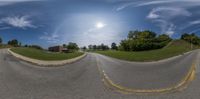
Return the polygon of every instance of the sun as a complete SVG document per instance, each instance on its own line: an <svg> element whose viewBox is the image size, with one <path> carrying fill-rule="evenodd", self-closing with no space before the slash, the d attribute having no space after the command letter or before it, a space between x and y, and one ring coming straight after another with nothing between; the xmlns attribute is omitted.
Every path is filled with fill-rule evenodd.
<svg viewBox="0 0 200 99"><path fill-rule="evenodd" d="M101 28L105 27L105 24L101 22L97 22L99 23L96 23L96 28L100 29Z"/></svg>

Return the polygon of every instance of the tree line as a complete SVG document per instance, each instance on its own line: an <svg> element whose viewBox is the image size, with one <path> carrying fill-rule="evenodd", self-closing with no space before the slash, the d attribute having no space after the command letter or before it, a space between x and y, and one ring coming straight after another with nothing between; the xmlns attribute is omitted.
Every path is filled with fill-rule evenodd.
<svg viewBox="0 0 200 99"><path fill-rule="evenodd" d="M110 49L108 45L104 45L103 43L99 45L88 45L88 49L91 50L109 50ZM86 47L81 48L84 49L86 49Z"/></svg>
<svg viewBox="0 0 200 99"><path fill-rule="evenodd" d="M126 39L122 40L121 41L118 46L114 41L111 45L111 47L110 49L108 45L100 44L102 45L90 45L88 46L88 50L107 50L112 49L112 50L129 51L141 51L157 49L163 48L165 46L171 41L173 40L172 38L165 34L163 34L157 35L157 33L147 30L141 31L137 31L137 30L135 31L129 31L128 35ZM183 40L184 40L195 45L196 45L200 46L200 37L199 37L193 33L191 34L187 33L183 33L180 39ZM81 48L84 50L87 50L87 47L85 46Z"/></svg>
<svg viewBox="0 0 200 99"><path fill-rule="evenodd" d="M168 44L172 39L168 35L164 34L157 35L157 33L147 30L141 31L137 31L137 30L135 31L129 31L128 35L126 39L122 40L121 41L118 46L114 41L111 45L111 47L102 43L103 44L97 45L88 45L88 48L85 46L80 49L84 50L107 50L111 49L113 50L130 51L143 51L147 50L158 49L162 48ZM198 36L194 33L188 34L190 33L183 33L180 38L181 39L186 41L195 45L199 45L200 47L200 37ZM77 44L72 42L67 43L69 44L63 44L63 47L68 49L72 51L80 50ZM16 47L20 47L23 45L17 40L18 39L8 40L7 44ZM36 45L25 45L22 47L30 47L38 49L44 49L40 46ZM1 37L0 36L0 44L1 46L3 41Z"/></svg>
<svg viewBox="0 0 200 99"><path fill-rule="evenodd" d="M72 42L67 43L69 44L63 44L63 47L66 48L71 52L73 52L79 50L79 48L77 44Z"/></svg>
<svg viewBox="0 0 200 99"><path fill-rule="evenodd" d="M9 45L15 47L27 47L31 48L40 49L42 50L43 48L41 46L37 45L27 45L29 44L21 45L23 44L16 39L11 39L13 40L9 40L7 43L7 45ZM62 45L63 47L68 49L70 51L75 51L79 50L79 48L77 44L72 42L67 43L69 44L64 44ZM3 40L2 39L0 36L0 45L1 45Z"/></svg>

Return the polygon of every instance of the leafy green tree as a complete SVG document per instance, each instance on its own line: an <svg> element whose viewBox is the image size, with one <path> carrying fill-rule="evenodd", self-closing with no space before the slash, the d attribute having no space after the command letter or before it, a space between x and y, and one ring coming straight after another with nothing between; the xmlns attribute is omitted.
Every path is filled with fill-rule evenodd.
<svg viewBox="0 0 200 99"><path fill-rule="evenodd" d="M87 49L86 46L82 47L83 52L84 51L88 50Z"/></svg>
<svg viewBox="0 0 200 99"><path fill-rule="evenodd" d="M121 41L119 47L120 50L129 51L139 51L148 50L161 48L168 44L171 39L169 36L164 34L160 35L157 37L155 32L149 31L150 30L146 30L144 31L130 31L128 34L128 38L124 40Z"/></svg>
<svg viewBox="0 0 200 99"><path fill-rule="evenodd" d="M8 41L8 45L13 45L11 46L18 47L19 45L19 44L18 40L14 39L10 41Z"/></svg>
<svg viewBox="0 0 200 99"><path fill-rule="evenodd" d="M67 48L67 45L65 44L62 45L64 46L62 47Z"/></svg>
<svg viewBox="0 0 200 99"><path fill-rule="evenodd" d="M97 45L93 45L92 48L93 50L97 50Z"/></svg>
<svg viewBox="0 0 200 99"><path fill-rule="evenodd" d="M2 38L0 36L0 44L2 44Z"/></svg>
<svg viewBox="0 0 200 99"><path fill-rule="evenodd" d="M140 31L142 32L138 33L138 38L141 39L152 39L156 37L156 33L153 32L148 30L144 30L146 31Z"/></svg>
<svg viewBox="0 0 200 99"><path fill-rule="evenodd" d="M181 37L181 39L196 45L200 45L200 38L199 37L195 35L195 33L190 34L186 33L184 33Z"/></svg>
<svg viewBox="0 0 200 99"><path fill-rule="evenodd" d="M28 47L27 43L26 45L25 43L24 47Z"/></svg>
<svg viewBox="0 0 200 99"><path fill-rule="evenodd" d="M131 51L130 44L130 40L122 40L120 43L119 49L122 50L127 51Z"/></svg>
<svg viewBox="0 0 200 99"><path fill-rule="evenodd" d="M158 36L157 39L159 42L164 41L171 40L171 39L168 35L164 34L162 34Z"/></svg>
<svg viewBox="0 0 200 99"><path fill-rule="evenodd" d="M134 31L129 31L128 36L129 39L133 39L135 36Z"/></svg>
<svg viewBox="0 0 200 99"><path fill-rule="evenodd" d="M93 45L88 45L89 50L92 50L93 49Z"/></svg>
<svg viewBox="0 0 200 99"><path fill-rule="evenodd" d="M128 39L148 39L155 38L156 37L156 33L148 30L143 31L139 31L135 30L137 31L129 31L128 35Z"/></svg>
<svg viewBox="0 0 200 99"><path fill-rule="evenodd" d="M103 43L100 45L100 49L103 50L109 50L109 48L106 44L105 46Z"/></svg>
<svg viewBox="0 0 200 99"><path fill-rule="evenodd" d="M117 50L118 49L117 44L113 42L111 45L111 49L113 50Z"/></svg>
<svg viewBox="0 0 200 99"><path fill-rule="evenodd" d="M67 46L67 49L71 51L75 51L79 49L78 45L75 43L69 42Z"/></svg>

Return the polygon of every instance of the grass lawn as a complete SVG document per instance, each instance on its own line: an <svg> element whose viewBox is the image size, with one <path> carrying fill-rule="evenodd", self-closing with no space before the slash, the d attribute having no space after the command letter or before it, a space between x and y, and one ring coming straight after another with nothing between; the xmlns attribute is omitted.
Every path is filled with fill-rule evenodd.
<svg viewBox="0 0 200 99"><path fill-rule="evenodd" d="M186 41L179 40L175 40L167 46L161 49L147 51L133 52L117 51L111 51L113 50L105 51L97 51L95 52L101 54L115 58L122 59L122 60L135 61L154 61L163 59L178 55L191 50L191 46L190 43L184 42ZM193 49L196 49L200 47L194 46L193 45Z"/></svg>
<svg viewBox="0 0 200 99"><path fill-rule="evenodd" d="M4 44L0 44L0 49L7 48L13 47L12 46Z"/></svg>
<svg viewBox="0 0 200 99"><path fill-rule="evenodd" d="M73 58L77 57L81 55L82 55L84 54L80 52L68 53L59 53L49 52L42 50L40 50L32 48L26 48L20 47L22 48L11 48L11 52L12 51L19 54L30 58L42 60L64 60Z"/></svg>

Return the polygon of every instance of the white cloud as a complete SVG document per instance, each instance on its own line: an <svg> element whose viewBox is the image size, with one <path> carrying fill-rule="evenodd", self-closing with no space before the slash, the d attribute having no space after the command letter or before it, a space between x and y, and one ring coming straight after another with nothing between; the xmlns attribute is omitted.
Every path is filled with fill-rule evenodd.
<svg viewBox="0 0 200 99"><path fill-rule="evenodd" d="M173 24L170 24L170 25L165 33L166 34L170 36L171 36L175 33L175 29L177 27Z"/></svg>
<svg viewBox="0 0 200 99"><path fill-rule="evenodd" d="M119 11L124 9L130 6L135 4L135 2L131 3L127 3L121 6L116 8L116 11Z"/></svg>
<svg viewBox="0 0 200 99"><path fill-rule="evenodd" d="M0 0L0 6L2 6L11 5L16 3L25 2L38 1L46 1L44 0Z"/></svg>
<svg viewBox="0 0 200 99"><path fill-rule="evenodd" d="M169 0L167 1L156 1L144 2L140 3L136 5L135 6L135 7L144 6L156 4L160 4L167 3L176 2L174 1Z"/></svg>
<svg viewBox="0 0 200 99"><path fill-rule="evenodd" d="M191 16L192 14L190 12L183 8L173 7L158 7L156 8L155 8L152 10L151 11L148 15L147 18L151 19L162 18L172 18L178 16Z"/></svg>
<svg viewBox="0 0 200 99"><path fill-rule="evenodd" d="M156 22L156 26L157 25L161 28L161 32L163 33L167 33L168 34L173 35L177 29L180 30L186 29L194 25L200 24L200 20L193 21L191 22L186 22L189 24L183 24L177 28L176 29L176 24L173 19L178 19L179 16L180 18L187 17L192 17L192 14L196 14L188 11L187 9L190 9L194 7L200 6L200 0L144 0L132 1L124 2L120 0L119 2L119 0L115 2L121 3L121 7L120 5L116 10L117 11L123 10L130 7L139 7L148 6L149 8L153 7L157 7L153 9L152 9L148 15L147 14L147 19L151 20L152 22ZM158 7L158 6L162 6L163 7Z"/></svg>
<svg viewBox="0 0 200 99"><path fill-rule="evenodd" d="M200 24L200 20L196 20L191 22L188 24L193 25Z"/></svg>
<svg viewBox="0 0 200 99"><path fill-rule="evenodd" d="M157 25L161 28L161 32L166 34L170 36L172 36L175 32L176 28L175 23L171 20L180 16L181 17L188 17L192 15L192 13L191 13L185 9L184 8L174 7L158 7L153 9L152 9L147 16L147 19L149 19L157 24L159 24Z"/></svg>
<svg viewBox="0 0 200 99"><path fill-rule="evenodd" d="M49 43L55 44L59 44L57 43L62 42L61 37L64 35L60 36L62 34L58 34L58 33L60 29L63 24L62 24L57 27L55 29L53 33L50 33L44 32L43 35L40 36L39 39L44 40Z"/></svg>
<svg viewBox="0 0 200 99"><path fill-rule="evenodd" d="M0 19L0 24L5 24L10 25L10 26L24 29L29 28L35 28L37 27L33 25L31 19L30 21L28 16L24 16L18 17L20 16L15 16L13 17L8 17Z"/></svg>
<svg viewBox="0 0 200 99"><path fill-rule="evenodd" d="M196 21L191 21L187 23L189 24L184 24L183 27L182 25L180 29L182 30L190 28L192 26L200 24L200 20L194 20Z"/></svg>
<svg viewBox="0 0 200 99"><path fill-rule="evenodd" d="M131 6L136 7L144 6L156 4L166 3L175 2L173 1L149 1L151 2L147 1L149 2L145 1L141 1L137 2L136 1L132 2L126 3L120 6L115 10L118 11L119 11ZM120 2L121 2L121 1L120 0Z"/></svg>
<svg viewBox="0 0 200 99"><path fill-rule="evenodd" d="M200 28L196 29L195 29L189 32L190 33L194 33L200 31Z"/></svg>
<svg viewBox="0 0 200 99"><path fill-rule="evenodd" d="M45 32L43 36L42 34L41 38L40 36L39 39L45 40L50 43L57 43L59 40L59 36L55 33L50 34L50 33Z"/></svg>
<svg viewBox="0 0 200 99"><path fill-rule="evenodd" d="M131 3L131 1L127 3L122 4L122 5L117 8L116 7L116 11L119 11L124 9L128 7L135 7L148 6L155 5L159 5L163 4L161 5L167 4L165 5L177 4L174 6L179 7L187 7L198 6L200 5L200 1L198 0L159 0L149 1L141 0L139 1L132 1ZM121 1L115 1L118 2L123 2Z"/></svg>
<svg viewBox="0 0 200 99"><path fill-rule="evenodd" d="M151 12L150 12L148 16L147 17L147 18L152 19L160 18L159 17L159 15L154 13L154 11L153 11Z"/></svg>

